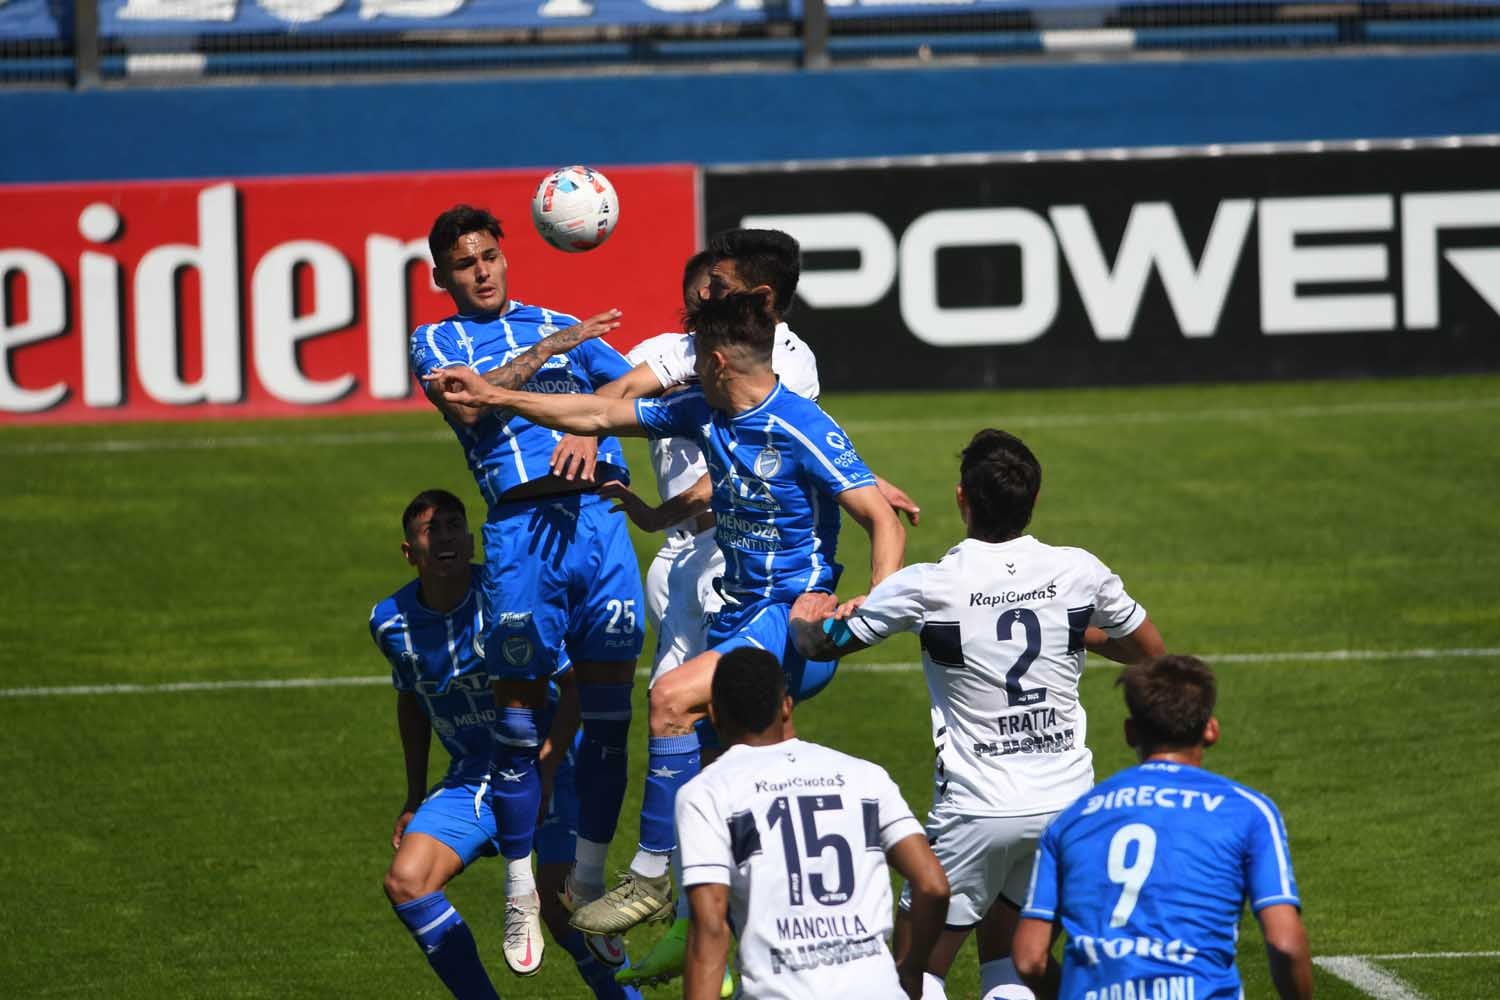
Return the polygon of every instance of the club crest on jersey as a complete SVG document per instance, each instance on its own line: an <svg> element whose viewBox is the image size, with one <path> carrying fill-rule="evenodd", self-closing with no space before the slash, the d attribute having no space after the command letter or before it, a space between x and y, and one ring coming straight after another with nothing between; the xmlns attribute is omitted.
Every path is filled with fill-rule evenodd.
<svg viewBox="0 0 1500 1000"><path fill-rule="evenodd" d="M825 437L825 442L833 451L843 451L849 448L849 443L847 439L837 431L829 431Z"/></svg>
<svg viewBox="0 0 1500 1000"><path fill-rule="evenodd" d="M533 647L529 639L522 636L513 636L507 638L502 642L501 651L505 660L513 666L524 666L529 663L533 655Z"/></svg>
<svg viewBox="0 0 1500 1000"><path fill-rule="evenodd" d="M768 446L762 449L757 455L753 464L754 473L763 479L774 477L781 467L782 458L779 452L773 448Z"/></svg>

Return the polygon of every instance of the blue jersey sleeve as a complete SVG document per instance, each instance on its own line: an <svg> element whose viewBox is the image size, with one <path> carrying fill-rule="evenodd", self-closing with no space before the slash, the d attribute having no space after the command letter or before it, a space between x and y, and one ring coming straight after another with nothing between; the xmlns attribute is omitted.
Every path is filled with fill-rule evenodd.
<svg viewBox="0 0 1500 1000"><path fill-rule="evenodd" d="M1300 900L1291 862L1284 823L1278 809L1269 799L1242 789L1235 790L1248 801L1246 852L1244 862L1245 890L1253 913L1271 905L1288 904L1300 907Z"/></svg>
<svg viewBox="0 0 1500 1000"><path fill-rule="evenodd" d="M798 456L802 471L823 494L834 497L848 490L877 484L875 478L854 449L846 434L824 411L814 405L811 414L799 422L800 426L776 418Z"/></svg>
<svg viewBox="0 0 1500 1000"><path fill-rule="evenodd" d="M415 689L416 678L411 666L404 661L397 647L396 638L403 633L406 627L404 617L388 599L375 606L372 610L369 626L372 639L391 667L392 686L398 691L410 691Z"/></svg>
<svg viewBox="0 0 1500 1000"><path fill-rule="evenodd" d="M570 359L586 374L595 390L623 376L633 367L625 357L603 340L595 339L586 341L569 352Z"/></svg>
<svg viewBox="0 0 1500 1000"><path fill-rule="evenodd" d="M638 399L635 406L637 421L650 438L683 437L700 442L702 427L712 420L712 412L700 390L688 390L665 398L647 399Z"/></svg>
<svg viewBox="0 0 1500 1000"><path fill-rule="evenodd" d="M413 332L410 343L410 363L412 371L418 378L437 370L454 365L472 365L473 361L469 348L460 343L452 323L444 322L419 327Z"/></svg>
<svg viewBox="0 0 1500 1000"><path fill-rule="evenodd" d="M1056 823L1043 832L1034 861L1032 877L1025 903L1021 910L1022 917L1056 922L1059 902L1059 876L1058 853L1059 839L1056 833Z"/></svg>

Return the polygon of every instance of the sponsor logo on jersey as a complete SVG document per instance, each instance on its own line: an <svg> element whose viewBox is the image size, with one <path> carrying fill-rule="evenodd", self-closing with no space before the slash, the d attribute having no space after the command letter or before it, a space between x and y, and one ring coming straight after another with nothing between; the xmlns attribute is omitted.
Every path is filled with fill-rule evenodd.
<svg viewBox="0 0 1500 1000"><path fill-rule="evenodd" d="M532 620L532 612L501 612L498 619L498 627L511 630L518 630L526 628Z"/></svg>
<svg viewBox="0 0 1500 1000"><path fill-rule="evenodd" d="M731 469L725 479L725 484L729 490L731 503L735 506L756 510L773 512L782 509L767 484L754 478L742 475Z"/></svg>
<svg viewBox="0 0 1500 1000"><path fill-rule="evenodd" d="M546 337L558 332L559 327L550 323L539 325L537 331L541 336Z"/></svg>
<svg viewBox="0 0 1500 1000"><path fill-rule="evenodd" d="M783 544L780 530L774 525L748 519L729 512L718 515L715 533L716 540L723 544L743 551L772 552L781 550Z"/></svg>
<svg viewBox="0 0 1500 1000"><path fill-rule="evenodd" d="M1119 960L1133 955L1185 965L1191 962L1197 955L1197 949L1177 939L1168 941L1144 936L1124 936L1103 938L1084 935L1080 935L1069 940L1068 948L1078 952L1089 965L1096 966L1107 960ZM1140 994L1149 997L1150 993Z"/></svg>
<svg viewBox="0 0 1500 1000"><path fill-rule="evenodd" d="M805 944L783 949L772 947L770 951L773 975L786 971L804 971L827 965L839 965L876 955L889 955L883 937L879 935L872 935L864 938L821 941L815 944Z"/></svg>
<svg viewBox="0 0 1500 1000"><path fill-rule="evenodd" d="M846 468L858 461L859 457L853 449L844 451L833 458L833 463L840 468Z"/></svg>
<svg viewBox="0 0 1500 1000"><path fill-rule="evenodd" d="M1119 788L1102 795L1090 795L1081 815L1089 815L1102 809L1109 810L1124 808L1176 808L1187 809L1200 808L1212 813L1223 803L1225 796L1211 794L1197 790L1146 785Z"/></svg>
<svg viewBox="0 0 1500 1000"><path fill-rule="evenodd" d="M797 776L781 781L755 781L755 789L757 793L783 791L804 788L843 788L847 781L842 773L836 773L832 775Z"/></svg>
<svg viewBox="0 0 1500 1000"><path fill-rule="evenodd" d="M843 451L849 449L849 443L847 439L837 431L829 431L825 436L825 442L833 451Z"/></svg>
<svg viewBox="0 0 1500 1000"><path fill-rule="evenodd" d="M994 594L988 594L981 592L972 592L970 599L970 607L980 607L1007 606L1029 601L1054 599L1059 591L1055 582L1027 591L1006 591Z"/></svg>
<svg viewBox="0 0 1500 1000"><path fill-rule="evenodd" d="M762 449L757 455L753 463L753 468L756 475L763 479L773 478L779 470L782 462L780 452L769 446Z"/></svg>

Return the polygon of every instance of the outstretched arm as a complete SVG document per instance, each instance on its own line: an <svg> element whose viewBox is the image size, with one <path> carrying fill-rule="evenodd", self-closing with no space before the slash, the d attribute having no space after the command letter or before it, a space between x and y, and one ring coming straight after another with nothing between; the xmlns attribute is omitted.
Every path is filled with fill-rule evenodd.
<svg viewBox="0 0 1500 1000"><path fill-rule="evenodd" d="M837 499L840 505L857 521L871 538L871 587L878 585L884 578L900 568L904 553L905 531L895 511L876 486L871 485L848 490L838 494Z"/></svg>
<svg viewBox="0 0 1500 1000"><path fill-rule="evenodd" d="M616 309L595 315L584 321L551 334L505 364L484 374L483 379L492 385L507 389L519 389L554 355L567 352L585 341L604 335L619 327L621 312ZM440 388L429 376L424 387L430 400L441 410L459 422L471 426L493 408L489 407L475 407L455 403L444 398Z"/></svg>
<svg viewBox="0 0 1500 1000"><path fill-rule="evenodd" d="M1166 654L1166 648L1159 632L1148 616L1135 631L1125 637L1111 638L1101 630L1091 626L1085 631L1085 646L1089 652L1098 654L1113 661L1127 665Z"/></svg>
<svg viewBox="0 0 1500 1000"><path fill-rule="evenodd" d="M645 435L636 417L634 400L604 398L591 394L554 395L506 390L494 385L467 367L444 368L425 377L429 384L438 386L444 400L450 405L469 408L495 407L509 410L538 425L572 434L587 435L625 434Z"/></svg>

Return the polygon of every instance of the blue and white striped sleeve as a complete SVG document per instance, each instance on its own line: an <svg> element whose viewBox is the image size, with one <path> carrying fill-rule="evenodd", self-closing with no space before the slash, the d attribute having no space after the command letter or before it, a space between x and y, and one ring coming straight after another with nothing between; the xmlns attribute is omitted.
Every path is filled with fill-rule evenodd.
<svg viewBox="0 0 1500 1000"><path fill-rule="evenodd" d="M689 390L663 398L644 398L635 400L635 410L638 423L650 438L684 437L695 441L699 440L701 428L711 420L713 414L700 390Z"/></svg>
<svg viewBox="0 0 1500 1000"><path fill-rule="evenodd" d="M410 343L410 362L412 373L419 378L437 370L455 365L470 365L472 361L469 351L460 344L452 323L443 322L419 327L413 332Z"/></svg>
<svg viewBox="0 0 1500 1000"><path fill-rule="evenodd" d="M1268 798L1242 788L1235 788L1236 793L1245 800L1247 817L1246 856L1244 860L1245 890L1252 912L1257 913L1269 905L1289 904L1300 908L1300 899L1292 867L1285 826L1278 809Z"/></svg>
<svg viewBox="0 0 1500 1000"><path fill-rule="evenodd" d="M389 601L383 601L372 609L369 625L372 640L390 665L392 686L398 691L410 691L415 689L416 678L397 652L396 643L399 638L404 640L406 627L404 617Z"/></svg>
<svg viewBox="0 0 1500 1000"><path fill-rule="evenodd" d="M823 410L810 407L812 414L797 424L774 415L770 419L783 433L798 456L801 469L825 495L833 497L852 489L876 485L876 480L840 427Z"/></svg>

